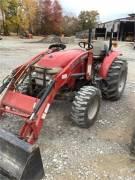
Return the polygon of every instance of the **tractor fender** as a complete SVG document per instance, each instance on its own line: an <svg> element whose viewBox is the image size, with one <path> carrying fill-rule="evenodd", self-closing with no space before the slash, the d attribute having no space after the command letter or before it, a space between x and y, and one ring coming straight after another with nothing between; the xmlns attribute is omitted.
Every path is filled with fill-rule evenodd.
<svg viewBox="0 0 135 180"><path fill-rule="evenodd" d="M101 65L99 72L99 76L103 78L104 80L106 78L111 65L112 65L112 64L116 59L117 57L121 55L121 53L116 51L113 51L109 53L104 59L102 64Z"/></svg>

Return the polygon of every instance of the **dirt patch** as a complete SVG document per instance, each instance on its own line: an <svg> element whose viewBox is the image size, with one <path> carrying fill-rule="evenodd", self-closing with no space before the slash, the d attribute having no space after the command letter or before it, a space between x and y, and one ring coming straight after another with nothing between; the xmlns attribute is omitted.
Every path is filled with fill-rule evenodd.
<svg viewBox="0 0 135 180"><path fill-rule="evenodd" d="M54 35L50 35L46 37L45 37L39 41L37 42L42 43L47 43L51 44L54 43L61 43L61 38L58 36Z"/></svg>

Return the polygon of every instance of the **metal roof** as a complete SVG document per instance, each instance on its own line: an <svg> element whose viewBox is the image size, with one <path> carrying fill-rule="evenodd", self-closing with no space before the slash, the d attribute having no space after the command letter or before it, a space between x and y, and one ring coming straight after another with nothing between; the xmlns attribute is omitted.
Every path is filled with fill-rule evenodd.
<svg viewBox="0 0 135 180"><path fill-rule="evenodd" d="M127 17L117 19L105 22L97 24L100 25L102 25L111 23L114 22L112 23L121 22L125 22L123 21L128 22L134 22L135 20L135 14L133 13L134 14L129 14L129 16Z"/></svg>

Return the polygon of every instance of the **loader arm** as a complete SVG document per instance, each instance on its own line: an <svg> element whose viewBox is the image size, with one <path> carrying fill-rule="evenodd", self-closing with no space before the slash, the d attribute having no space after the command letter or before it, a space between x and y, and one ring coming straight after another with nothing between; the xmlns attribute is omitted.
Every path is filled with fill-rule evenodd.
<svg viewBox="0 0 135 180"><path fill-rule="evenodd" d="M71 80L72 76L78 67L79 64L84 63L84 59L80 57L82 57L88 55L88 52L84 52L86 53L83 53L71 61L60 73L55 76L54 80L51 81L48 87L37 104L36 105L32 112L30 117L26 120L24 125L20 130L20 138L23 139L24 139L31 144L34 144L37 140L43 125L45 118L50 107L50 106L54 100L56 95L62 87L66 84ZM84 74L85 77L86 75L86 73L82 73Z"/></svg>
<svg viewBox="0 0 135 180"><path fill-rule="evenodd" d="M22 139L26 141L31 144L34 144L37 140L38 138L44 122L45 118L50 106L55 98L56 94L59 92L62 87L68 83L71 85L71 84L75 82L75 78L73 78L73 74L75 76L78 69L82 71L82 75L87 79L87 70L85 73L85 69L82 69L82 63L86 63L87 64L89 58L87 58L89 53L87 51L83 51L83 52L73 59L57 74L54 77L50 82L49 84L40 98L29 96L16 91L14 88L16 87L18 82L19 82L21 77L25 76L26 73L29 67L40 60L43 55L44 54L41 54L34 59L30 61L32 63L28 64L23 65L25 66L20 66L16 72L13 79L4 95L0 102L0 112L4 113L8 113L17 115L23 118L24 122L24 125L20 128L19 135L20 139ZM18 102L22 102L20 103L18 105Z"/></svg>

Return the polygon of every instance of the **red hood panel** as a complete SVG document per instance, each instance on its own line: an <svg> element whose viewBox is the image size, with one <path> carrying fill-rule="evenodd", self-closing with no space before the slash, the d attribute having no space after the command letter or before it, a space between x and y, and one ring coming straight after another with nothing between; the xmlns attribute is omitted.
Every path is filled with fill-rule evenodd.
<svg viewBox="0 0 135 180"><path fill-rule="evenodd" d="M59 67L63 68L72 60L86 51L80 49L76 49L74 50L67 50L63 51L55 52L51 54L45 55L37 64L38 66L50 68Z"/></svg>

